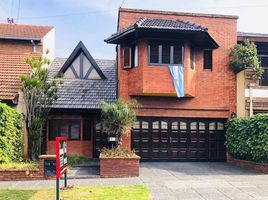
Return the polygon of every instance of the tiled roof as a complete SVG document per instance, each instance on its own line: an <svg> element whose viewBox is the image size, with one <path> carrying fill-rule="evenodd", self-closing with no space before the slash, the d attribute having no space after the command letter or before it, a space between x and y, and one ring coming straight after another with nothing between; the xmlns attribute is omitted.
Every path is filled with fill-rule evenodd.
<svg viewBox="0 0 268 200"><path fill-rule="evenodd" d="M78 109L99 109L100 105L99 104L101 100L111 103L116 101L116 91L115 68L115 61L109 60L95 59L96 62L104 74L107 79L96 80L76 79L72 79L62 78L62 84L60 84L58 94L59 97L52 107L55 108ZM50 68L50 72L49 76L54 77L60 70L64 64L67 59L65 58L55 58Z"/></svg>
<svg viewBox="0 0 268 200"><path fill-rule="evenodd" d="M268 36L268 34L261 33L257 33L243 32L237 32L237 36L240 37L238 36L243 37L262 37L267 38Z"/></svg>
<svg viewBox="0 0 268 200"><path fill-rule="evenodd" d="M29 56L30 55L12 55L0 54L0 100L14 100L18 94L21 85L19 77L23 74L27 74L30 73L30 68L25 62L25 58Z"/></svg>
<svg viewBox="0 0 268 200"><path fill-rule="evenodd" d="M193 31L198 31L207 32L207 28L203 27L200 25L196 24L186 21L178 19L176 20L155 19L148 19L143 17L138 20L138 21L126 28L112 35L104 41L106 41L107 42L112 39L119 36L129 32L135 31L133 30L138 29L163 29L174 30Z"/></svg>
<svg viewBox="0 0 268 200"><path fill-rule="evenodd" d="M0 38L3 39L11 39L30 40L40 40L54 27L50 26L40 26L30 25L12 24L0 24Z"/></svg>

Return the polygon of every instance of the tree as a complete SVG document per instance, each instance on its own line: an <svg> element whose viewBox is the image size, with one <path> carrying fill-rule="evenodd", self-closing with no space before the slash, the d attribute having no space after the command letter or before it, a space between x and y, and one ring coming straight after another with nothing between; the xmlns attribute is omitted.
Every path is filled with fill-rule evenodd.
<svg viewBox="0 0 268 200"><path fill-rule="evenodd" d="M133 100L128 102L124 102L121 98L116 103L110 104L109 104L105 102L101 102L101 104L102 124L105 132L110 135L116 135L118 139L117 146L120 146L122 142L122 134L126 133L127 130L131 128L136 118L135 108L137 107L137 102Z"/></svg>
<svg viewBox="0 0 268 200"><path fill-rule="evenodd" d="M49 79L48 75L49 71L48 67L51 61L47 58L48 50L45 57L40 56L38 57L30 57L26 59L26 63L30 66L32 72L28 75L23 75L20 77L22 84L21 91L22 91L26 106L26 112L25 116L26 128L29 136L28 141L29 147L28 152L31 159L37 158L41 151L42 133L42 129L47 116L50 110L51 105L57 100L58 81L54 79Z"/></svg>
<svg viewBox="0 0 268 200"><path fill-rule="evenodd" d="M254 72L254 74L252 78L253 81L256 81L261 78L262 74L263 74L263 70L258 59L257 53L257 49L255 44L247 39L241 44L237 44L231 49L230 54L231 60L229 64L231 68L234 73L238 73L243 70L247 68L252 68Z"/></svg>

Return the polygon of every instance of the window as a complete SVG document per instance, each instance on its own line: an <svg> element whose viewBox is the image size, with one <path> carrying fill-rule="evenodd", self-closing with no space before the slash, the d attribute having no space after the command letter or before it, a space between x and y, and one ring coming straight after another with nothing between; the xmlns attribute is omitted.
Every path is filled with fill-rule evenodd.
<svg viewBox="0 0 268 200"><path fill-rule="evenodd" d="M204 69L211 69L212 71L212 50L204 50L203 61L204 59Z"/></svg>
<svg viewBox="0 0 268 200"><path fill-rule="evenodd" d="M191 45L190 50L190 65L191 69L194 69L194 49Z"/></svg>
<svg viewBox="0 0 268 200"><path fill-rule="evenodd" d="M123 66L124 68L128 68L137 67L138 65L138 45L134 44L134 45L123 47Z"/></svg>
<svg viewBox="0 0 268 200"><path fill-rule="evenodd" d="M128 47L124 47L123 50L123 64L124 68L130 68L130 48Z"/></svg>
<svg viewBox="0 0 268 200"><path fill-rule="evenodd" d="M88 120L84 120L83 123L83 140L91 140L91 125L92 121Z"/></svg>
<svg viewBox="0 0 268 200"><path fill-rule="evenodd" d="M266 56L259 56L260 62L261 65L264 71L260 81L260 85L263 86L268 86L268 55L264 55Z"/></svg>
<svg viewBox="0 0 268 200"><path fill-rule="evenodd" d="M49 140L55 140L55 137L66 137L70 140L80 140L80 120L59 120L55 119L53 120L49 120Z"/></svg>
<svg viewBox="0 0 268 200"><path fill-rule="evenodd" d="M164 42L156 41L149 41L148 44L148 60L149 64L164 65L174 64L177 65L182 65L183 46L181 43L177 42L168 42L162 41Z"/></svg>

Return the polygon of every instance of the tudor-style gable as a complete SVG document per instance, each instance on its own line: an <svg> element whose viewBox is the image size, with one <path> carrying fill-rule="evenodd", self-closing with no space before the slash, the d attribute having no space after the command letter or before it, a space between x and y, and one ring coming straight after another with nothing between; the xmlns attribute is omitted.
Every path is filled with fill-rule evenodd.
<svg viewBox="0 0 268 200"><path fill-rule="evenodd" d="M68 78L73 79L77 78L78 79L89 79L91 80L106 79L105 75L103 73L84 45L81 41L80 41L74 50L64 64L60 70L60 73L62 73L64 78Z"/></svg>

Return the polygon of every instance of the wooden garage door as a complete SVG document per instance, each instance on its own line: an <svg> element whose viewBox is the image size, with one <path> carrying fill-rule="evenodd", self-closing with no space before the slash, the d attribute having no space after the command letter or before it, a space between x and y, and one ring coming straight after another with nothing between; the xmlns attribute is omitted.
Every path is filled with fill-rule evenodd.
<svg viewBox="0 0 268 200"><path fill-rule="evenodd" d="M225 133L224 124L226 120L220 119L199 119L177 118L138 118L134 125L132 132L132 148L140 155L142 159L169 159L191 161L223 161L226 159L225 154L226 150L224 145L225 139Z"/></svg>

